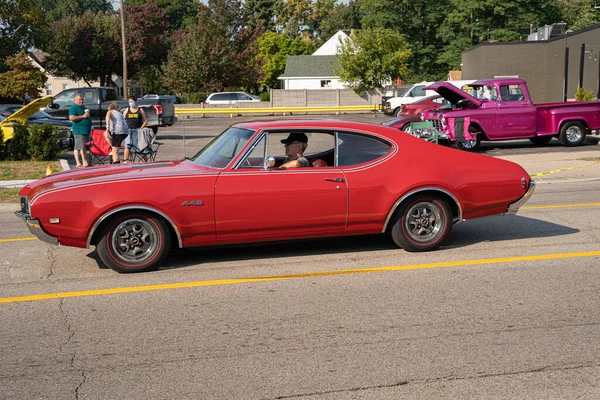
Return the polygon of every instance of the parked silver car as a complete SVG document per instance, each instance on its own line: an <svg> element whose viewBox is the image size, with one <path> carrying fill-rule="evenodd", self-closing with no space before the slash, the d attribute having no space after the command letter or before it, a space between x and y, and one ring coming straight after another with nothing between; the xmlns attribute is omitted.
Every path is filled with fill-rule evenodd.
<svg viewBox="0 0 600 400"><path fill-rule="evenodd" d="M208 96L205 101L205 104L235 104L241 102L259 102L261 101L259 97L243 92L220 92L218 93L213 93Z"/></svg>

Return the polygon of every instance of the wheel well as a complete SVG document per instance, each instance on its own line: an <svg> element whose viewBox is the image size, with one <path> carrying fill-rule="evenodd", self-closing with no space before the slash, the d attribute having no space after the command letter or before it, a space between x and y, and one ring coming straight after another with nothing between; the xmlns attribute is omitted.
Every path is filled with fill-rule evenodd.
<svg viewBox="0 0 600 400"><path fill-rule="evenodd" d="M470 123L469 127L469 131L475 132L479 132L480 136L481 134L480 140L488 140L487 136L481 127L477 122L472 122L474 123Z"/></svg>
<svg viewBox="0 0 600 400"><path fill-rule="evenodd" d="M171 241L172 247L179 247L179 237L171 222L161 214L155 211L147 209L141 209L129 208L125 210L122 210L102 216L99 223L94 229L88 244L96 245L102 233L110 223L120 216L133 212L137 212L145 215L151 217L163 220L165 222L172 239Z"/></svg>
<svg viewBox="0 0 600 400"><path fill-rule="evenodd" d="M569 120L561 122L558 132L560 133L562 130L565 124L573 122L577 122L582 124L584 128L586 134L588 134L590 130L590 129L586 121L584 120Z"/></svg>
<svg viewBox="0 0 600 400"><path fill-rule="evenodd" d="M430 196L438 198L443 200L447 202L450 208L452 215L453 223L462 218L462 212L459 207L457 200L447 193L438 189L428 189L413 193L406 197L402 199L402 201L396 204L392 214L386 224L385 230L389 232L389 230L393 224L389 222L394 220L397 214L403 205L410 201L416 197L426 196Z"/></svg>

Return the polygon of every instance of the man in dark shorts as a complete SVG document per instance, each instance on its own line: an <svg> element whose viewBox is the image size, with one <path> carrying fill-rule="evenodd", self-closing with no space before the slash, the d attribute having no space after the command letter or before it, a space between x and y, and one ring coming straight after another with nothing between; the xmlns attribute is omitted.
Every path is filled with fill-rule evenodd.
<svg viewBox="0 0 600 400"><path fill-rule="evenodd" d="M286 158L283 163L279 168L282 169L296 168L309 167L310 165L308 160L303 155L303 154L307 147L308 138L303 132L291 132L286 139L281 140L285 147Z"/></svg>
<svg viewBox="0 0 600 400"><path fill-rule="evenodd" d="M72 123L72 131L74 138L74 156L76 164L76 168L87 167L88 163L86 152L86 143L90 141L90 135L92 127L92 121L90 115L90 111L83 106L83 97L80 93L76 93L74 99L74 103L69 110L69 119Z"/></svg>

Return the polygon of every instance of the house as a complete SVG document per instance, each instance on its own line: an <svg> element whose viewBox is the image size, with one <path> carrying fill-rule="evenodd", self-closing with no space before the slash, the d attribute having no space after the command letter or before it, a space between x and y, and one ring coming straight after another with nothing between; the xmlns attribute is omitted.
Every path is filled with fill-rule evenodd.
<svg viewBox="0 0 600 400"><path fill-rule="evenodd" d="M328 40L311 55L306 55L288 56L286 62L286 67L284 73L278 78L281 82L282 89L343 89L347 87L340 81L339 77L335 72L335 68L340 66L336 56L341 52L341 43L346 40L350 39L348 35L340 30Z"/></svg>

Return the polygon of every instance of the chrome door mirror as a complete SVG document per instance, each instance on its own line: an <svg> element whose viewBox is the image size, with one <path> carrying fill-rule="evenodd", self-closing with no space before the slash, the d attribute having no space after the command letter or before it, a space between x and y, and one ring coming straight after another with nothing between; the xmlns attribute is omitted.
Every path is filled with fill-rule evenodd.
<svg viewBox="0 0 600 400"><path fill-rule="evenodd" d="M267 157L264 163L264 169L266 169L274 167L276 163L275 157L271 156L270 156L268 157Z"/></svg>

